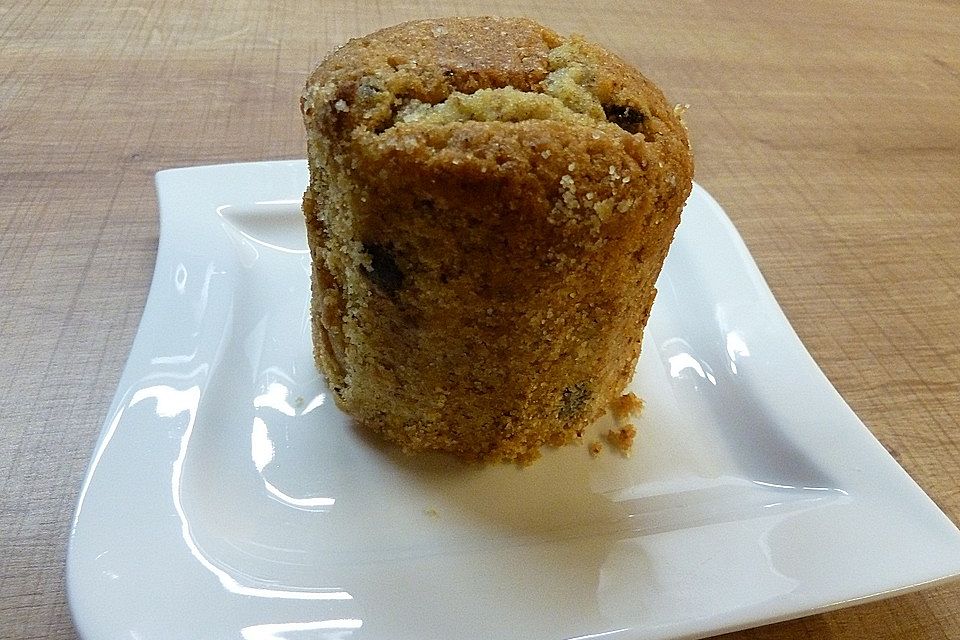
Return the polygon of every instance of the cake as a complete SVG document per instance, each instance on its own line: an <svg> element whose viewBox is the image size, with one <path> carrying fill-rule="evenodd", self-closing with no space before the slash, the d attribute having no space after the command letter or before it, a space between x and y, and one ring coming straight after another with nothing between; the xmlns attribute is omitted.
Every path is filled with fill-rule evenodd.
<svg viewBox="0 0 960 640"><path fill-rule="evenodd" d="M530 20L483 17L411 21L350 41L327 56L309 77L300 102L307 134L310 181L302 202L312 263L312 316L315 358L339 407L360 424L408 451L440 450L469 461L532 461L542 447L572 443L616 399L633 376L659 273L691 187L693 167L685 127L654 84L617 56L576 36L564 37Z"/></svg>

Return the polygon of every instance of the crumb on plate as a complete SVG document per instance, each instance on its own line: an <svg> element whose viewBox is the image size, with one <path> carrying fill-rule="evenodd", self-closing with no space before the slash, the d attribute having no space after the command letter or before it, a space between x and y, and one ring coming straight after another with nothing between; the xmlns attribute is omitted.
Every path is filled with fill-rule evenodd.
<svg viewBox="0 0 960 640"><path fill-rule="evenodd" d="M624 455L628 456L632 448L636 434L636 429L632 424L628 424L619 429L612 429L607 432L606 437L607 442L610 444Z"/></svg>
<svg viewBox="0 0 960 640"><path fill-rule="evenodd" d="M633 393L629 392L613 400L610 407L615 420L619 421L627 417L639 415L642 411L644 407L644 402Z"/></svg>

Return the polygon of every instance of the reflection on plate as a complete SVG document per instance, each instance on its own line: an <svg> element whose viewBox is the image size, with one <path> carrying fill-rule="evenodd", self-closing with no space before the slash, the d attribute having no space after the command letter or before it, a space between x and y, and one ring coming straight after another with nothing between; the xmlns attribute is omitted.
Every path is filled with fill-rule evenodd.
<svg viewBox="0 0 960 640"><path fill-rule="evenodd" d="M778 620L907 590L960 575L960 533L887 454L831 387L793 333L729 220L704 189L695 187L665 266L632 390L646 401L633 456L591 459L582 446L550 451L533 467L466 467L439 457L406 458L359 431L336 409L312 362L308 317L309 263L299 205L307 177L304 162L271 162L172 170L157 174L162 227L156 272L139 332L83 486L70 541L67 582L72 611L83 638L403 639L412 638L639 639L701 636Z"/></svg>

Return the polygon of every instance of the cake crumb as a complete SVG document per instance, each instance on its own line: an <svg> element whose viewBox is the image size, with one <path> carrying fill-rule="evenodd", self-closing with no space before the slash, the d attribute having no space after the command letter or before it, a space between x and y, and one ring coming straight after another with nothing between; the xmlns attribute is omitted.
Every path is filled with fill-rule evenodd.
<svg viewBox="0 0 960 640"><path fill-rule="evenodd" d="M612 429L607 432L606 437L607 442L625 456L629 456L633 445L636 434L636 429L632 424L628 424L619 429Z"/></svg>
<svg viewBox="0 0 960 640"><path fill-rule="evenodd" d="M436 509L431 507L431 508L424 509L424 514L431 518L439 518L439 513Z"/></svg>
<svg viewBox="0 0 960 640"><path fill-rule="evenodd" d="M592 458L597 458L602 452L603 448L603 444L600 440L596 440L591 442L588 449L589 453Z"/></svg>
<svg viewBox="0 0 960 640"><path fill-rule="evenodd" d="M610 408L613 416L618 422L628 417L640 415L644 407L644 402L633 393L629 392L622 395L611 402Z"/></svg>

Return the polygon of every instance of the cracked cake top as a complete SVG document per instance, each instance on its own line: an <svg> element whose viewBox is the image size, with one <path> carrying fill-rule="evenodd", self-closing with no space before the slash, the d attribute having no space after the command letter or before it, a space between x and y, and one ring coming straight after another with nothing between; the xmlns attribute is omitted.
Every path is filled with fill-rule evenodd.
<svg viewBox="0 0 960 640"><path fill-rule="evenodd" d="M560 121L612 135L638 135L647 143L687 146L686 133L675 110L667 105L660 90L630 65L611 53L576 36L565 38L526 18L476 17L427 20L404 23L346 43L323 60L308 80L301 102L303 115L345 142L353 136L379 135L388 132L399 134L411 129L469 121L488 122Z"/></svg>

